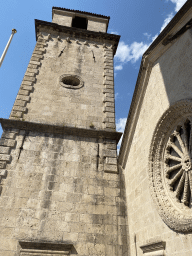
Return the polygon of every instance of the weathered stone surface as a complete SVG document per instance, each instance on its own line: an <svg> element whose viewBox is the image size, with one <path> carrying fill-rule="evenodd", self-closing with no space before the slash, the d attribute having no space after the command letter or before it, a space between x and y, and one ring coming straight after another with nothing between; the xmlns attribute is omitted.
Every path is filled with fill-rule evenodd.
<svg viewBox="0 0 192 256"><path fill-rule="evenodd" d="M33 86L23 85L21 87L22 90L26 90L31 91L33 90Z"/></svg>
<svg viewBox="0 0 192 256"><path fill-rule="evenodd" d="M5 131L5 133L4 131L1 137L1 138L10 139L15 139L16 135L16 131L14 132Z"/></svg>
<svg viewBox="0 0 192 256"><path fill-rule="evenodd" d="M105 94L103 101L104 102L109 102L113 103L114 101L114 97L106 97L106 96Z"/></svg>
<svg viewBox="0 0 192 256"><path fill-rule="evenodd" d="M124 139L123 150L119 158L119 162L123 167L122 171L126 181L125 190L127 201L129 233L130 233L130 256L136 255L136 248L139 255L192 255L191 234L192 227L191 222L191 209L188 204L189 194L189 185L186 178L188 170L183 161L183 148L187 152L191 145L185 146L183 134L188 138L186 127L190 130L191 122L186 119L191 120L192 106L191 99L189 100L192 90L191 77L192 61L191 57L192 49L192 41L191 32L187 31L165 47L161 47L162 43L159 42L156 46L150 53L150 57L145 58L145 63L149 61L151 66L142 71L139 75L136 91L134 95ZM179 20L171 30L174 35L182 26ZM171 145L175 146L178 143L175 149L180 148L180 156L176 153ZM177 156L181 160L174 162L169 157ZM175 165L180 164L180 168L174 170ZM147 74L150 76L145 80ZM182 24L186 24L187 19ZM123 154L125 158L122 162ZM188 164L191 165L191 159ZM180 183L180 187L176 186ZM165 173L169 171L172 173Z"/></svg>
<svg viewBox="0 0 192 256"><path fill-rule="evenodd" d="M0 146L0 154L9 154L10 152L11 147L10 149L10 147Z"/></svg>
<svg viewBox="0 0 192 256"><path fill-rule="evenodd" d="M25 75L24 80L25 81L35 82L36 80L36 78L34 77L30 77L32 76Z"/></svg>
<svg viewBox="0 0 192 256"><path fill-rule="evenodd" d="M6 166L6 161L0 161L0 169L4 169Z"/></svg>
<svg viewBox="0 0 192 256"><path fill-rule="evenodd" d="M111 164L114 165L112 164L116 165L117 163L117 159L115 158L108 157L107 156L106 161L107 164Z"/></svg>
<svg viewBox="0 0 192 256"><path fill-rule="evenodd" d="M107 157L116 157L116 150L103 150L103 155Z"/></svg>
<svg viewBox="0 0 192 256"><path fill-rule="evenodd" d="M25 108L27 107L15 106L14 105L13 110L16 111L26 112L27 109Z"/></svg>
<svg viewBox="0 0 192 256"><path fill-rule="evenodd" d="M110 88L111 89L106 88L104 90L103 88L103 93L112 93L113 95L114 91L112 87L112 89Z"/></svg>
<svg viewBox="0 0 192 256"><path fill-rule="evenodd" d="M118 173L117 165L115 164L116 165L110 164L105 164L104 167L104 171L110 173ZM107 191L106 190L106 195L109 195L111 193ZM113 192L115 192L114 189Z"/></svg>
<svg viewBox="0 0 192 256"><path fill-rule="evenodd" d="M117 172L116 147L110 147L113 140L115 146L120 138L120 134L110 129L106 130L106 125L102 122L105 118L115 127L114 112L109 118L103 110L105 105L107 111L114 111L114 85L113 80L107 81L108 88L103 85L104 79L104 49L117 42L117 36L93 32L98 31L106 32L106 20L100 17L93 20L88 20L88 31L77 30L59 26L47 22L45 26L37 25L36 19L37 43L16 100L9 120L1 119L2 126L9 136L0 139L0 177L1 183L0 210L0 255L6 256L33 255L73 255L86 256L90 255L99 256L126 256L121 250L122 240L117 237L126 237L123 241L127 247L127 237L123 227L117 222L119 216L125 219L124 201L120 187L121 177ZM53 14L54 23L72 22L72 17L59 14ZM67 74L72 84L70 88L64 85ZM109 77L113 77L113 72L108 68L105 74ZM109 62L114 51L109 49ZM81 87L77 89L78 77L81 82ZM18 128L16 136L10 135ZM104 94L105 92L106 106L103 102ZM70 29L74 37L69 36ZM91 49L95 54L93 59ZM54 28L60 27L59 32Z"/></svg>
<svg viewBox="0 0 192 256"><path fill-rule="evenodd" d="M18 94L17 97L18 100L27 101L27 103L30 99L30 97L28 96L26 96Z"/></svg>
<svg viewBox="0 0 192 256"><path fill-rule="evenodd" d="M30 92L31 91L25 90L20 89L19 92L20 95L28 96Z"/></svg>
<svg viewBox="0 0 192 256"><path fill-rule="evenodd" d="M35 77L36 74L34 73L32 73L27 70L26 74L24 75L31 77Z"/></svg>
<svg viewBox="0 0 192 256"><path fill-rule="evenodd" d="M31 81L22 81L22 85L32 86L33 84L33 82Z"/></svg>
<svg viewBox="0 0 192 256"><path fill-rule="evenodd" d="M40 66L41 64L41 62L39 61L35 61L31 60L29 64Z"/></svg>
<svg viewBox="0 0 192 256"><path fill-rule="evenodd" d="M38 69L33 67L32 65L31 67L29 67L27 68L27 72L30 73L37 74L38 73Z"/></svg>
<svg viewBox="0 0 192 256"><path fill-rule="evenodd" d="M23 116L23 112L19 111L12 110L11 115L11 117L16 118L21 118Z"/></svg>
<svg viewBox="0 0 192 256"><path fill-rule="evenodd" d="M112 102L106 102L105 105L107 107L113 107L114 109L114 103Z"/></svg>
<svg viewBox="0 0 192 256"><path fill-rule="evenodd" d="M8 155L0 153L0 161L8 161L6 162L10 161L11 158L10 155Z"/></svg>
<svg viewBox="0 0 192 256"><path fill-rule="evenodd" d="M111 113L115 112L115 111L114 107L104 107L104 112L113 112Z"/></svg>
<svg viewBox="0 0 192 256"><path fill-rule="evenodd" d="M11 139L5 139L1 138L0 141L0 146L14 147L16 143L16 141Z"/></svg>
<svg viewBox="0 0 192 256"><path fill-rule="evenodd" d="M104 85L114 85L113 80L106 80L106 78L103 82Z"/></svg>
<svg viewBox="0 0 192 256"><path fill-rule="evenodd" d="M14 105L17 106L25 107L27 103L27 101L17 100L16 100Z"/></svg>
<svg viewBox="0 0 192 256"><path fill-rule="evenodd" d="M7 173L7 170L3 169L0 169L0 177L4 177L2 178L6 177Z"/></svg>
<svg viewBox="0 0 192 256"><path fill-rule="evenodd" d="M43 57L44 56L35 55L35 53L33 57L32 55L31 61L39 62Z"/></svg>

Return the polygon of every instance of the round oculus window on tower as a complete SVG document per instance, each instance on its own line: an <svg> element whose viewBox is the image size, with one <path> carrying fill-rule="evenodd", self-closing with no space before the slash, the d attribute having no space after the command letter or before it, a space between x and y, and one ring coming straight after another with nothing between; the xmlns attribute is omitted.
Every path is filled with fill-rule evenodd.
<svg viewBox="0 0 192 256"><path fill-rule="evenodd" d="M65 74L61 76L60 77L59 81L61 86L71 89L78 89L82 87L83 87L84 83L82 79L78 76L76 75Z"/></svg>

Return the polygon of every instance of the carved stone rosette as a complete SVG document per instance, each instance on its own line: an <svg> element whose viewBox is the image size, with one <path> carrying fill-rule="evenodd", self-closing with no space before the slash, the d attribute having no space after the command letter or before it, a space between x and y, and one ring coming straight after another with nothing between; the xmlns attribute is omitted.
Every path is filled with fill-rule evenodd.
<svg viewBox="0 0 192 256"><path fill-rule="evenodd" d="M149 164L149 171L150 187L153 199L157 206L158 211L164 222L173 230L181 232L187 232L192 231L192 100L184 100L176 103L167 110L160 119L154 132L150 149Z"/></svg>

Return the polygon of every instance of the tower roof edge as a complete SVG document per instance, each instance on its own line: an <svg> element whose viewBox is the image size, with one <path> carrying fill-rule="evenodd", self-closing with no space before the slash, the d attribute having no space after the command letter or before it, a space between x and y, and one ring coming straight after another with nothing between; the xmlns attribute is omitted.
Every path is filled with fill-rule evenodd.
<svg viewBox="0 0 192 256"><path fill-rule="evenodd" d="M54 29L58 29L56 30L60 32L64 32L74 35L75 32L76 34L88 37L102 38L105 40L109 40L113 41L113 54L115 55L119 41L121 36L120 35L104 33L105 32L100 32L90 31L82 29L71 27L70 27L59 25L56 23L39 20L35 19L35 23L36 39L37 41L37 34L39 30L39 25L43 27L51 27Z"/></svg>
<svg viewBox="0 0 192 256"><path fill-rule="evenodd" d="M104 15L98 14L87 12L82 11L78 10L64 8L58 7L54 7L53 5L52 10L52 12L55 8L55 10L59 10L63 11L61 10L71 12L78 13L86 15L94 16L95 17L107 19L109 20L110 18L110 16L106 16Z"/></svg>

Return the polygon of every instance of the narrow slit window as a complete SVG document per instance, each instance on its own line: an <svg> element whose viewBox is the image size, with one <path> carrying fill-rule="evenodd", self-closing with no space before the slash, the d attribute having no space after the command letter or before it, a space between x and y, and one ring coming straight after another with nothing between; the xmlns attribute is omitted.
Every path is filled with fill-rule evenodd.
<svg viewBox="0 0 192 256"><path fill-rule="evenodd" d="M80 17L76 16L77 17L73 18L72 23L72 27L84 29L88 30L87 29L87 19L85 18Z"/></svg>

